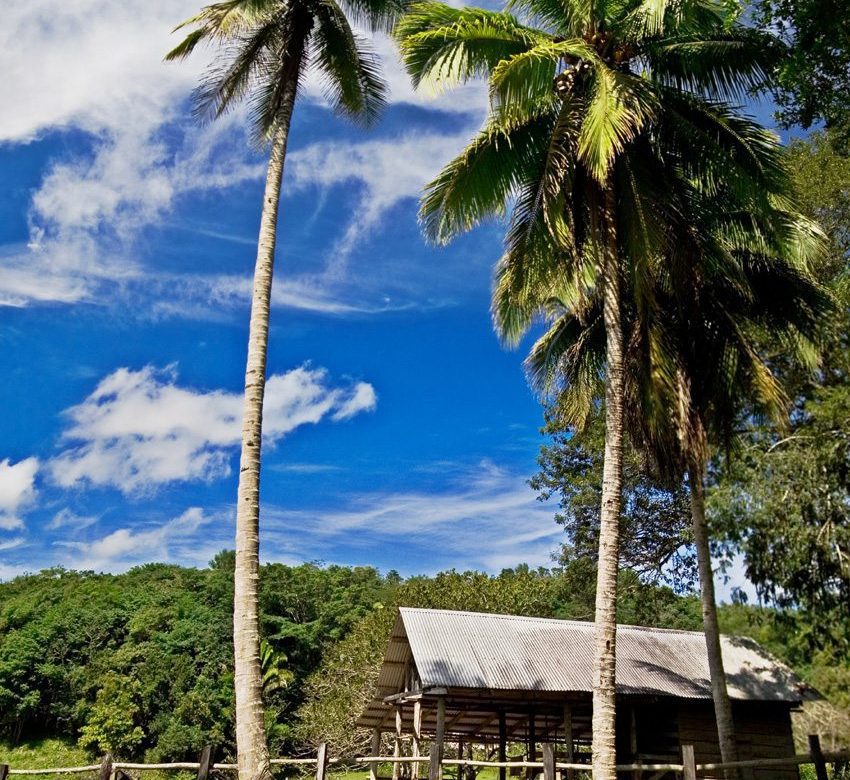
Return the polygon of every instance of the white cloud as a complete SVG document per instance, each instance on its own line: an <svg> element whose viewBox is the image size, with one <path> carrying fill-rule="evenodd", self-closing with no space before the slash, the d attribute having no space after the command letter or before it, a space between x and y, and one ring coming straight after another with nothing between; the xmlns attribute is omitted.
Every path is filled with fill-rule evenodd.
<svg viewBox="0 0 850 780"><path fill-rule="evenodd" d="M291 155L287 174L289 187L296 190L311 187L325 190L347 183L354 183L362 187L356 207L351 210L351 218L343 235L330 254L333 259L326 272L332 281L344 273L350 254L364 236L368 235L391 209L403 201L420 197L424 187L454 155L458 153L468 141L473 131L471 125L458 133L448 135L435 133L406 135L398 138L387 138L356 143L324 142L314 144Z"/></svg>
<svg viewBox="0 0 850 780"><path fill-rule="evenodd" d="M0 142L24 143L59 128L74 128L90 135L91 147L72 158L53 161L30 203L30 240L26 246L5 246L0 271L0 305L22 306L38 302L110 301L130 284L157 284L155 276L139 264L133 246L142 226L161 223L177 198L194 191L228 187L262 175L263 163L250 156L241 129L245 115L237 114L201 130L187 115L187 99L212 54L199 54L182 63L163 63L163 55L180 38L169 34L174 25L197 11L198 0L33 0L8 8L0 34L0 101L15 108L0 115ZM389 38L378 35L374 44L384 60L391 102L411 102L444 110L480 113L486 97L481 84L447 97L413 92ZM279 296L280 303L321 311L336 307L338 314L347 303L332 295L305 296L297 294ZM360 234L374 226L384 207L380 203L366 211L362 231L352 225L341 245L350 247ZM165 301L159 312L192 317L197 310ZM315 78L308 83L305 98L320 100Z"/></svg>
<svg viewBox="0 0 850 780"><path fill-rule="evenodd" d="M100 538L86 542L65 542L59 543L74 550L72 558L74 569L113 570L137 563L154 560L166 562L173 561L188 563L198 563L196 552L198 532L215 522L226 523L226 517L206 514L199 507L192 507L177 517L154 527L119 528Z"/></svg>
<svg viewBox="0 0 850 780"><path fill-rule="evenodd" d="M33 456L13 464L9 459L0 460L0 530L10 530L22 527L23 522L19 514L35 499L35 478L39 468L39 460Z"/></svg>
<svg viewBox="0 0 850 780"><path fill-rule="evenodd" d="M241 437L242 394L218 390L206 391L178 386L176 372L148 367L137 371L121 368L103 379L84 402L66 411L70 424L62 437L72 445L48 463L53 480L63 488L81 484L115 487L126 493L143 491L165 483L187 480L209 480L229 474L231 457ZM272 444L301 425L317 423L325 417L339 421L375 408L376 399L373 388L363 381L342 387L330 387L326 370L318 368L302 367L268 378L264 410L264 436Z"/></svg>
<svg viewBox="0 0 850 780"><path fill-rule="evenodd" d="M70 529L77 530L82 530L91 526L98 522L98 516L78 515L66 507L57 512L46 526L48 530Z"/></svg>
<svg viewBox="0 0 850 780"><path fill-rule="evenodd" d="M345 507L340 509L293 510L271 507L264 508L264 537L268 548L304 559L326 556L336 543L349 550L358 547L377 550L403 545L404 554L400 557L397 568L404 568L404 559L420 556L428 559L434 571L448 566L481 568L492 571L524 561L534 565L551 565L551 555L562 540L563 532L553 521L551 508L542 505L522 477L485 462L477 467L454 476L433 490L410 492L375 492L347 498ZM293 527L298 529L297 535L290 532Z"/></svg>

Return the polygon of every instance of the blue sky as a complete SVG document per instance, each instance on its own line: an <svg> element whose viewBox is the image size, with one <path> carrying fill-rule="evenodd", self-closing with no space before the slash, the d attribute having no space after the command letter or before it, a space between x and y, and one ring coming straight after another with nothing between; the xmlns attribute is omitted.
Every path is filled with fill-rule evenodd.
<svg viewBox="0 0 850 780"><path fill-rule="evenodd" d="M232 542L240 405L251 276L265 160L247 144L242 113L202 128L191 119L189 95L205 65L203 56L182 65L162 63L174 24L196 11L196 0L32 0L8 10L0 37L0 100L7 108L0 117L0 325L3 415L0 442L0 579L51 565L118 571L151 559L201 565ZM482 119L486 96L481 84L444 96L413 94L387 39L377 39L392 94L381 124L368 132L351 127L328 112L317 84L308 80L296 112L284 180L270 350L262 504L263 559L370 564L408 574L454 567L494 570L523 561L546 565L561 539L551 507L538 503L524 481L534 473L542 414L523 377L520 352L505 352L492 333L488 309L491 269L500 252L499 226L484 227L444 249L425 246L415 219L420 189L474 132Z"/></svg>
<svg viewBox="0 0 850 780"><path fill-rule="evenodd" d="M205 65L203 56L184 65L162 64L172 26L195 11L195 1L36 0L14 10L4 31L1 93L8 110L0 120L0 303L3 420L0 441L0 577L52 565L118 571L150 559L202 565L232 541L240 406L251 275L265 159L248 145L239 112L214 126L197 127L190 114L189 95ZM453 567L494 570L523 561L545 564L561 538L550 508L538 503L524 481L534 472L542 414L521 373L521 353L503 351L492 333L488 310L491 266L500 253L499 227L485 228L444 250L425 246L415 219L420 190L481 123L486 98L480 84L449 96L414 95L386 39L380 41L393 94L383 122L368 132L350 126L327 111L316 83L308 82L294 121L284 184L271 339L263 484L263 557L269 560L372 564L407 574Z"/></svg>

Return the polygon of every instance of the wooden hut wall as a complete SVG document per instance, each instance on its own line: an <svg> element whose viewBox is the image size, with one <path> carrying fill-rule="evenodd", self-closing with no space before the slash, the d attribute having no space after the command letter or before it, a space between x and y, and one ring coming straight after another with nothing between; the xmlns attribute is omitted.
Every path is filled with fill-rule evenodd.
<svg viewBox="0 0 850 780"><path fill-rule="evenodd" d="M733 716L739 749L739 760L788 757L795 754L789 704L782 703L748 702L734 701L733 706ZM682 701L679 706L679 744L694 744L696 763L719 762L720 756L712 702L703 701ZM749 776L750 780L800 780L797 767L773 767L768 769L754 770Z"/></svg>

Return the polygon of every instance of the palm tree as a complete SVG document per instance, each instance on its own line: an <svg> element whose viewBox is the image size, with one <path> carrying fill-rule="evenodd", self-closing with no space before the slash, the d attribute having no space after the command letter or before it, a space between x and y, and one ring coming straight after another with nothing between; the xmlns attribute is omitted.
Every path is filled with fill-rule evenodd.
<svg viewBox="0 0 850 780"><path fill-rule="evenodd" d="M264 722L258 607L259 547L259 492L263 402L265 386L270 304L280 191L292 115L303 79L311 67L321 75L328 100L339 113L367 124L376 118L385 101L385 85L380 77L377 59L363 39L352 30L352 21L387 30L402 7L394 0L227 0L206 7L177 28L192 27L185 39L165 57L170 60L187 58L201 42L219 45L221 52L219 63L196 92L197 111L202 117L217 118L247 97L251 106L251 120L256 139L270 149L254 275L244 393L242 439L237 500L234 617L234 645L237 748L240 780L270 777Z"/></svg>
<svg viewBox="0 0 850 780"><path fill-rule="evenodd" d="M734 725L722 659L705 513L704 476L711 448L733 448L735 427L748 415L770 416L780 424L787 419L787 399L771 370L765 350L779 347L800 364L811 367L816 355L815 342L831 309L830 299L809 274L808 267L821 248L818 230L800 216L782 207L758 215L718 196L691 211L690 234L680 236L681 257L662 257L653 269L651 296L630 295L631 300L652 299L649 305L631 307L627 315L629 381L627 426L632 442L644 451L663 477L674 483L686 475L690 486L693 532L697 553L707 652L722 760L735 761ZM586 318L585 326L576 320L576 312L551 298L542 298L539 306L547 311L552 326L533 348L528 359L530 375L541 392L557 391L585 403L601 394L598 380L582 370L584 363L599 364L602 359L598 319ZM702 232L701 249L693 239Z"/></svg>
<svg viewBox="0 0 850 780"><path fill-rule="evenodd" d="M769 155L756 154L767 142L716 100L759 85L775 54L772 39L737 25L722 2L663 0L512 0L506 12L454 8L435 2L417 3L395 28L406 66L416 85L427 82L448 85L484 75L489 77L491 108L481 133L428 187L420 212L428 238L441 244L490 217L510 216L500 274L510 305L495 313L507 341L517 341L536 313L541 288L580 312L594 299L604 345L603 362L582 367L595 375L604 368L606 429L597 589L593 709L593 777L608 780L615 778L615 696L616 608L626 377L622 284L631 278L636 296L647 292L641 280L648 262L664 254L671 241L670 225L683 220L662 185L673 163L685 174L699 176L706 191L725 177L756 199L771 186L780 169Z"/></svg>

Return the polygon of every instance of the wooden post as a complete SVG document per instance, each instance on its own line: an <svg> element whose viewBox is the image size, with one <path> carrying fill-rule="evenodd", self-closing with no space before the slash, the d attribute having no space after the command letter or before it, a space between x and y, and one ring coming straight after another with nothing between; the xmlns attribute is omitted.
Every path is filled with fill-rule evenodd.
<svg viewBox="0 0 850 780"><path fill-rule="evenodd" d="M9 764L0 764L0 780L6 780L9 770Z"/></svg>
<svg viewBox="0 0 850 780"><path fill-rule="evenodd" d="M422 712L421 707L421 701L417 700L413 706L413 725L412 752L412 757L419 757L420 753L421 725ZM411 774L412 780L418 780L419 771L419 766L418 762L413 762L411 766Z"/></svg>
<svg viewBox="0 0 850 780"><path fill-rule="evenodd" d="M630 729L629 733L631 760L637 763L638 757L637 720L635 706L629 707L630 719ZM633 780L641 780L642 774L641 770L635 770L632 774Z"/></svg>
<svg viewBox="0 0 850 780"><path fill-rule="evenodd" d="M435 736L434 742L431 748L429 770L429 780L441 780L442 776L442 763L444 755L445 717L446 706L445 703L445 698L441 696L437 701L437 716Z"/></svg>
<svg viewBox="0 0 850 780"><path fill-rule="evenodd" d="M507 737L506 714L503 710L499 712L499 733L498 756L499 762L507 762L507 752L506 747ZM507 768L503 766L499 768L499 780L507 780Z"/></svg>
<svg viewBox="0 0 850 780"><path fill-rule="evenodd" d="M213 760L213 749L211 745L205 745L201 752L199 759L199 766L197 776L197 780L208 780Z"/></svg>
<svg viewBox="0 0 850 780"><path fill-rule="evenodd" d="M374 757L380 755L381 743L381 730L376 728L372 730L371 751L371 755ZM371 762L369 765L369 776L370 780L377 780L378 776L379 766L378 762Z"/></svg>
<svg viewBox="0 0 850 780"><path fill-rule="evenodd" d="M327 744L323 742L319 745L317 753L316 776L316 780L325 780L326 778L328 765L328 757Z"/></svg>
<svg viewBox="0 0 850 780"><path fill-rule="evenodd" d="M463 755L464 751L464 743L462 739L459 739L457 749L458 755L458 759L461 760L465 757ZM464 776L464 769L463 765L459 764L457 766L457 780L463 780Z"/></svg>
<svg viewBox="0 0 850 780"><path fill-rule="evenodd" d="M395 734L393 756L398 759L401 755L402 729L402 710L400 705L396 705L395 710ZM401 766L400 762L393 762L392 775L393 780L399 780L401 773Z"/></svg>
<svg viewBox="0 0 850 780"><path fill-rule="evenodd" d="M819 735L809 735L808 739L811 755L815 768L817 780L828 780L828 776L827 769L820 742Z"/></svg>
<svg viewBox="0 0 850 780"><path fill-rule="evenodd" d="M696 780L696 769L694 748L693 745L682 745L683 769L683 780Z"/></svg>
<svg viewBox="0 0 850 780"><path fill-rule="evenodd" d="M543 770L544 780L555 780L555 754L554 747L552 743L547 742L542 744L541 748L542 750Z"/></svg>
<svg viewBox="0 0 850 780"><path fill-rule="evenodd" d="M106 753L103 758L101 764L98 777L98 780L110 780L113 768L113 758L111 753Z"/></svg>
<svg viewBox="0 0 850 780"><path fill-rule="evenodd" d="M563 719L563 725L566 749L565 752L565 763L574 763L573 734L572 711L572 704L568 702L564 706ZM569 769L565 771L567 780L573 780L574 776L574 770Z"/></svg>
<svg viewBox="0 0 850 780"><path fill-rule="evenodd" d="M531 708L528 718L528 761L532 762L536 761L537 748L536 743L536 712ZM527 768L526 775L527 778L534 778L538 771L533 768Z"/></svg>

